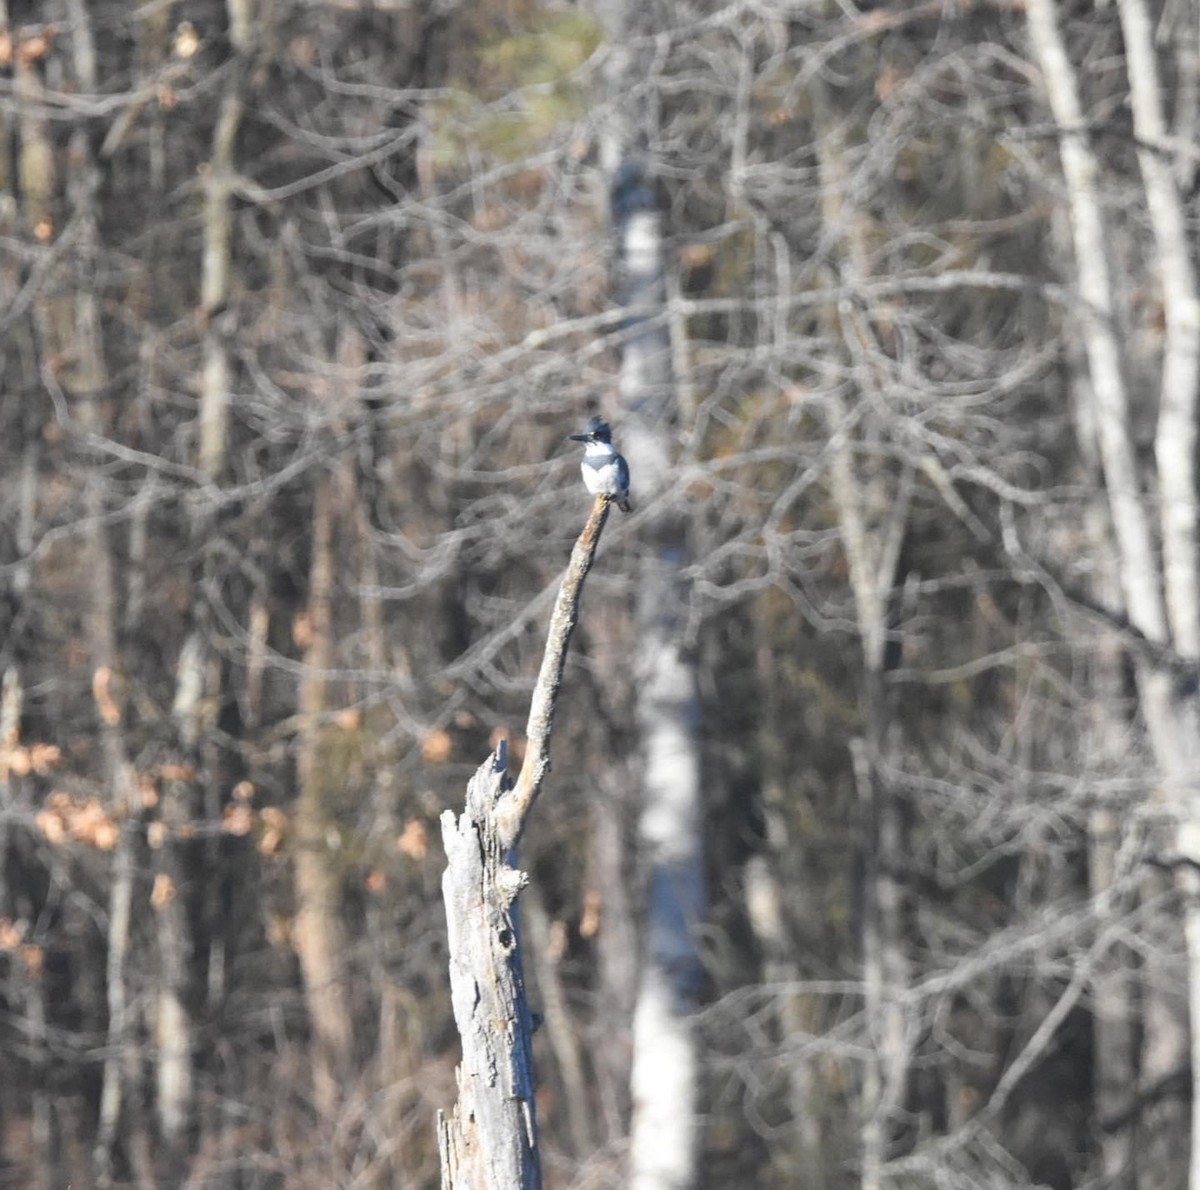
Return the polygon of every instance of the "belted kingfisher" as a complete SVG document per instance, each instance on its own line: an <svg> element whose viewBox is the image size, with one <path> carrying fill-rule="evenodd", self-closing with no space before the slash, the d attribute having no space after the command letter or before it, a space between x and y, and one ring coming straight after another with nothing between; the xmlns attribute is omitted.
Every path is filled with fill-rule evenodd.
<svg viewBox="0 0 1200 1190"><path fill-rule="evenodd" d="M600 418L593 416L589 421L585 433L570 436L571 440L585 442L585 453L581 466L581 470L585 486L591 494L608 496L625 514L632 510L628 498L630 480L629 469L625 459L612 447L610 427Z"/></svg>

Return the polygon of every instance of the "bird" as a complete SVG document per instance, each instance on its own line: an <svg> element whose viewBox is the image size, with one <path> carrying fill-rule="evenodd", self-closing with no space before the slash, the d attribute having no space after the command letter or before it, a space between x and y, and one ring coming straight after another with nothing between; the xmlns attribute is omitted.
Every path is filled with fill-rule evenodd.
<svg viewBox="0 0 1200 1190"><path fill-rule="evenodd" d="M625 514L633 510L628 498L630 482L628 463L612 446L610 428L600 417L594 416L589 420L585 433L570 435L569 439L585 443L585 452L581 465L581 472L585 486L591 494L606 496Z"/></svg>

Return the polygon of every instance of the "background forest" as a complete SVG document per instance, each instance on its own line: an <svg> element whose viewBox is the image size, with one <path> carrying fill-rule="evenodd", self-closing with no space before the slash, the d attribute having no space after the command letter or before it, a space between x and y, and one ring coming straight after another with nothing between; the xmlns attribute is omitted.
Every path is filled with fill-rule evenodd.
<svg viewBox="0 0 1200 1190"><path fill-rule="evenodd" d="M233 1188L434 1187L439 1179L434 1116L456 1099L438 818L505 732L516 757L556 584L588 509L569 435L600 411L632 464L634 513L610 518L566 671L550 776L521 848L526 969L535 1010L544 1173L549 1187L1073 1187L1200 1190L1189 1013L1200 1013L1200 582L1195 458L1200 315L1196 286L1200 8L1193 0L744 0L0 0L0 1186Z"/></svg>

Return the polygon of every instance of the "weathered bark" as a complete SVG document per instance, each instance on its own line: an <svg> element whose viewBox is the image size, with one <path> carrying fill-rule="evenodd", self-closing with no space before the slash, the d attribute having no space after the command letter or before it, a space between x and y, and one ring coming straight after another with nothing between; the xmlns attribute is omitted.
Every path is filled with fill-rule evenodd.
<svg viewBox="0 0 1200 1190"><path fill-rule="evenodd" d="M525 990L516 899L528 877L513 866L514 850L549 767L549 751L555 708L569 641L577 618L579 599L609 511L609 499L597 496L585 526L576 543L554 607L526 731L526 756L515 784L506 779L507 743L482 765L469 784L463 814L447 810L440 818L448 864L442 880L448 923L452 1002L464 1055L458 1073L459 1098L451 1117L439 1112L438 1131L443 1190L534 1190L541 1185L532 1054L532 1024Z"/></svg>
<svg viewBox="0 0 1200 1190"><path fill-rule="evenodd" d="M528 878L507 863L494 818L494 808L506 790L507 747L503 745L471 778L462 815L446 810L441 819L447 862L443 885L449 931L450 977L454 1016L463 1046L463 1058L457 1072L459 1099L450 1118L439 1112L438 1131L443 1190L536 1190L541 1186L532 1051L532 1022L526 997L515 899Z"/></svg>

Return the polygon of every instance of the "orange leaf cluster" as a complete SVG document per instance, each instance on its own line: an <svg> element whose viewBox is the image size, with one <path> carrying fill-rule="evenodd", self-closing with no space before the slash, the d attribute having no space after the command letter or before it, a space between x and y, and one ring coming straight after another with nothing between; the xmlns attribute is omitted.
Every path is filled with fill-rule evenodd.
<svg viewBox="0 0 1200 1190"><path fill-rule="evenodd" d="M27 926L25 922L15 922L9 917L0 917L0 952L8 953L14 951L24 939L27 931Z"/></svg>
<svg viewBox="0 0 1200 1190"><path fill-rule="evenodd" d="M247 835L254 829L255 817L253 809L244 802L236 802L226 806L222 817L221 832L241 838Z"/></svg>
<svg viewBox="0 0 1200 1190"><path fill-rule="evenodd" d="M36 978L42 974L45 954L42 947L25 941L28 925L24 922L15 922L7 917L0 917L0 952L17 954L25 966L31 977Z"/></svg>
<svg viewBox="0 0 1200 1190"><path fill-rule="evenodd" d="M115 848L119 835L119 825L111 813L96 798L78 799L66 791L54 791L49 797L45 807L35 817L35 824L49 843L58 845L68 841L84 843L104 852Z"/></svg>
<svg viewBox="0 0 1200 1190"><path fill-rule="evenodd" d="M44 743L35 743L27 746L14 745L0 748L0 780L6 779L10 776L23 777L33 773L45 777L62 759L61 749L57 746Z"/></svg>
<svg viewBox="0 0 1200 1190"><path fill-rule="evenodd" d="M424 858L428 851L428 829L423 820L413 818L408 821L396 841L396 845L399 850L410 858L419 860Z"/></svg>

